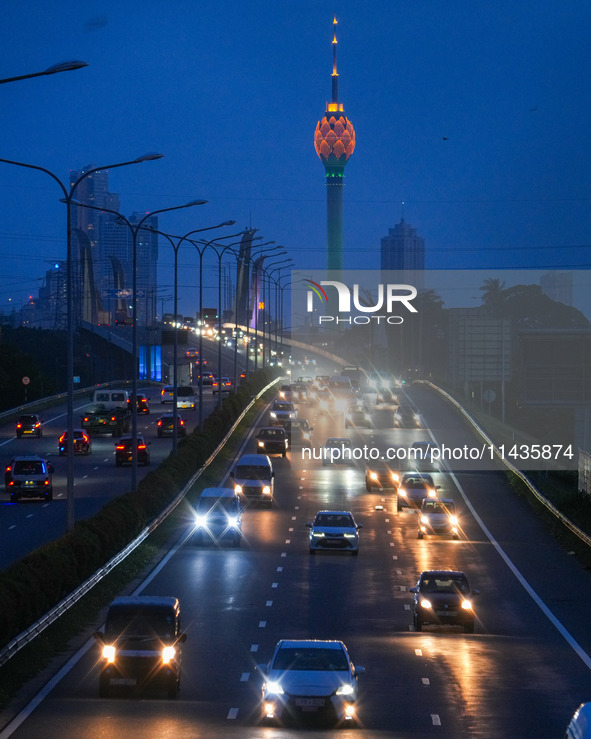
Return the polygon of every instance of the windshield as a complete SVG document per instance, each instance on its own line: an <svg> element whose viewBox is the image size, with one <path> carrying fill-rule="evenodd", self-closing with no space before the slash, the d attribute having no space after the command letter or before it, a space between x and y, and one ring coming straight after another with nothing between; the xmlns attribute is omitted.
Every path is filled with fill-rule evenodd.
<svg viewBox="0 0 591 739"><path fill-rule="evenodd" d="M318 514L315 520L315 526L328 527L346 527L353 528L354 524L351 516L344 514Z"/></svg>
<svg viewBox="0 0 591 739"><path fill-rule="evenodd" d="M430 514L449 514L454 513L455 509L454 503L450 501L448 504L439 503L432 501L426 500L423 504L422 511L423 509L423 513Z"/></svg>
<svg viewBox="0 0 591 739"><path fill-rule="evenodd" d="M197 504L197 511L201 513L207 513L216 509L225 511L231 513L236 513L236 498L232 497L218 498L216 499L208 497L198 499Z"/></svg>
<svg viewBox="0 0 591 739"><path fill-rule="evenodd" d="M313 648L300 647L296 648L283 648L278 651L273 664L273 669L280 670L325 671L348 671L348 662L346 656L343 651L339 649L323 648Z"/></svg>
<svg viewBox="0 0 591 739"><path fill-rule="evenodd" d="M421 580L420 588L421 592L447 592L449 593L458 592L462 594L469 594L470 590L467 582L465 578L457 578L441 575L425 578Z"/></svg>
<svg viewBox="0 0 591 739"><path fill-rule="evenodd" d="M285 429L267 429L260 432L257 438L264 439L276 439L280 440L285 438Z"/></svg>
<svg viewBox="0 0 591 739"><path fill-rule="evenodd" d="M235 477L239 479L260 480L269 480L271 476L269 467L262 465L240 465L236 468Z"/></svg>
<svg viewBox="0 0 591 739"><path fill-rule="evenodd" d="M290 411L294 408L293 407L291 403L283 403L275 402L273 408L274 410L285 411Z"/></svg>
<svg viewBox="0 0 591 739"><path fill-rule="evenodd" d="M177 397L185 397L192 396L194 395L194 391L192 387L179 387L177 390Z"/></svg>
<svg viewBox="0 0 591 739"><path fill-rule="evenodd" d="M156 608L152 607L140 609L128 607L116 607L109 611L104 632L109 635L150 636L154 635L171 639L175 633L175 619L174 614L170 609Z"/></svg>

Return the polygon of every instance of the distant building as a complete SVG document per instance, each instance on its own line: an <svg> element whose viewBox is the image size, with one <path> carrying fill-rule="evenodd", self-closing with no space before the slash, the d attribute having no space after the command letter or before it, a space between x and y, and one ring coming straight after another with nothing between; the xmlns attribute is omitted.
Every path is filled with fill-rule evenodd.
<svg viewBox="0 0 591 739"><path fill-rule="evenodd" d="M540 285L544 293L552 299L565 305L573 305L573 284L572 273L568 272L551 271L541 275L540 280Z"/></svg>
<svg viewBox="0 0 591 739"><path fill-rule="evenodd" d="M381 238L381 270L394 270L398 271L407 270L422 272L425 268L425 242L423 238L417 235L417 231L402 218L400 222L394 228L390 228L387 236Z"/></svg>

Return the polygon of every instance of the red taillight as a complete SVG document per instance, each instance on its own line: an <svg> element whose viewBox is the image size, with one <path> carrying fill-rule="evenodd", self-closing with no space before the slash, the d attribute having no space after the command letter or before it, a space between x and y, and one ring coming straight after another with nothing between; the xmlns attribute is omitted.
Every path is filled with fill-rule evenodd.
<svg viewBox="0 0 591 739"><path fill-rule="evenodd" d="M162 421L160 419L157 423L158 426L161 426L162 425Z"/></svg>
<svg viewBox="0 0 591 739"><path fill-rule="evenodd" d="M23 426L22 425L21 423L17 423L16 428L19 429Z"/></svg>
<svg viewBox="0 0 591 739"><path fill-rule="evenodd" d="M89 437L85 434L84 433L82 439L84 442L88 442L89 441Z"/></svg>
<svg viewBox="0 0 591 739"><path fill-rule="evenodd" d="M11 471L11 467L9 464L6 468L6 473L12 472Z"/></svg>
<svg viewBox="0 0 591 739"><path fill-rule="evenodd" d="M65 440L66 435L64 432L59 438L59 443L63 443Z"/></svg>
<svg viewBox="0 0 591 739"><path fill-rule="evenodd" d="M116 448L116 450L124 450L125 448L125 446L123 445L117 445Z"/></svg>
<svg viewBox="0 0 591 739"><path fill-rule="evenodd" d="M87 418L86 416L84 419L84 422L88 422L89 420L88 416Z"/></svg>
<svg viewBox="0 0 591 739"><path fill-rule="evenodd" d="M45 480L44 483L45 486L48 486L49 484L49 480Z"/></svg>
<svg viewBox="0 0 591 739"><path fill-rule="evenodd" d="M41 423L36 423L35 426L35 428L39 428L41 425Z"/></svg>
<svg viewBox="0 0 591 739"><path fill-rule="evenodd" d="M145 450L147 448L145 444L138 444L138 450Z"/></svg>
<svg viewBox="0 0 591 739"><path fill-rule="evenodd" d="M112 421L116 421L116 416L112 416L110 420Z"/></svg>
<svg viewBox="0 0 591 739"><path fill-rule="evenodd" d="M183 426L185 425L185 421L181 419L180 421L180 425Z"/></svg>

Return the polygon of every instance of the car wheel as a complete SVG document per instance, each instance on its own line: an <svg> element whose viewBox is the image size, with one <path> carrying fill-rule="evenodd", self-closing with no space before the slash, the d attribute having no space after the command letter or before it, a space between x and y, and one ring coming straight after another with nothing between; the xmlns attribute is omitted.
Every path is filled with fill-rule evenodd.
<svg viewBox="0 0 591 739"><path fill-rule="evenodd" d="M400 504L397 504L397 512L401 512L403 508L404 507Z"/></svg>
<svg viewBox="0 0 591 739"><path fill-rule="evenodd" d="M454 539L452 540L459 540L459 536L458 534L454 534L452 538Z"/></svg>
<svg viewBox="0 0 591 739"><path fill-rule="evenodd" d="M315 555L316 554L316 550L314 548L310 548L309 550L309 554L311 555Z"/></svg>
<svg viewBox="0 0 591 739"><path fill-rule="evenodd" d="M10 502L18 502L19 500L19 496L11 494L10 497Z"/></svg>
<svg viewBox="0 0 591 739"><path fill-rule="evenodd" d="M287 453L288 452L284 451L282 453L282 458L285 458Z"/></svg>
<svg viewBox="0 0 591 739"><path fill-rule="evenodd" d="M120 460L116 460L116 466L118 467L122 466L122 462Z"/></svg>
<svg viewBox="0 0 591 739"><path fill-rule="evenodd" d="M48 491L45 497L45 500L50 501L54 500L53 499L53 493L51 489L50 491Z"/></svg>
<svg viewBox="0 0 591 739"><path fill-rule="evenodd" d="M178 694L179 686L176 680L174 680L171 684L168 689L168 699L172 700L176 699Z"/></svg>
<svg viewBox="0 0 591 739"><path fill-rule="evenodd" d="M465 633L469 633L473 635L475 627L474 622L472 622L464 625L464 629Z"/></svg>
<svg viewBox="0 0 591 739"><path fill-rule="evenodd" d="M356 549L352 551L352 555L354 556L358 556L359 552L359 551L360 550Z"/></svg>
<svg viewBox="0 0 591 739"><path fill-rule="evenodd" d="M424 533L420 532L417 534L417 538L421 540L423 539L423 534Z"/></svg>
<svg viewBox="0 0 591 739"><path fill-rule="evenodd" d="M108 697L110 693L109 687L108 683L106 679L101 678L99 681L99 697L104 698Z"/></svg>
<svg viewBox="0 0 591 739"><path fill-rule="evenodd" d="M414 623L415 631L420 632L422 631L423 625L421 619L417 616L415 616Z"/></svg>
<svg viewBox="0 0 591 739"><path fill-rule="evenodd" d="M370 493L371 493L373 489L371 485L366 484L366 491Z"/></svg>

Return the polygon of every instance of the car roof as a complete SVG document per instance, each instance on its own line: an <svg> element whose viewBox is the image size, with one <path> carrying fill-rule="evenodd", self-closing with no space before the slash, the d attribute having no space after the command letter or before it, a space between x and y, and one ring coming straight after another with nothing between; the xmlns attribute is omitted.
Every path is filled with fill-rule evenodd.
<svg viewBox="0 0 591 739"><path fill-rule="evenodd" d="M215 487L210 487L204 489L199 497L203 497L228 498L232 498L236 497L236 493L233 488Z"/></svg>
<svg viewBox="0 0 591 739"><path fill-rule="evenodd" d="M179 602L177 598L172 596L118 596L111 602L109 607L151 606L164 606L178 608L179 606Z"/></svg>
<svg viewBox="0 0 591 739"><path fill-rule="evenodd" d="M308 640L280 640L278 643L276 648L316 648L342 650L346 651L346 647L342 641L332 640L320 640L310 639Z"/></svg>
<svg viewBox="0 0 591 739"><path fill-rule="evenodd" d="M246 454L241 457L236 464L267 466L271 464L271 460L267 455L257 454Z"/></svg>
<svg viewBox="0 0 591 739"><path fill-rule="evenodd" d="M350 444L351 440L347 437L330 437L329 439L328 437L326 444L331 443L337 443L342 444L340 443Z"/></svg>
<svg viewBox="0 0 591 739"><path fill-rule="evenodd" d="M468 579L463 571L445 570L427 570L420 573L420 578L438 577L445 578L463 578Z"/></svg>
<svg viewBox="0 0 591 739"><path fill-rule="evenodd" d="M339 510L328 510L322 509L324 510L319 510L315 515L325 514L332 515L349 515L353 517L353 515L351 511Z"/></svg>
<svg viewBox="0 0 591 739"><path fill-rule="evenodd" d="M41 461L46 462L47 460L43 458L38 455L21 455L15 456L11 459L11 462L20 461Z"/></svg>
<svg viewBox="0 0 591 739"><path fill-rule="evenodd" d="M446 505L451 505L449 504L455 505L455 501L450 498L441 498L432 497L423 499L423 503L440 503Z"/></svg>

